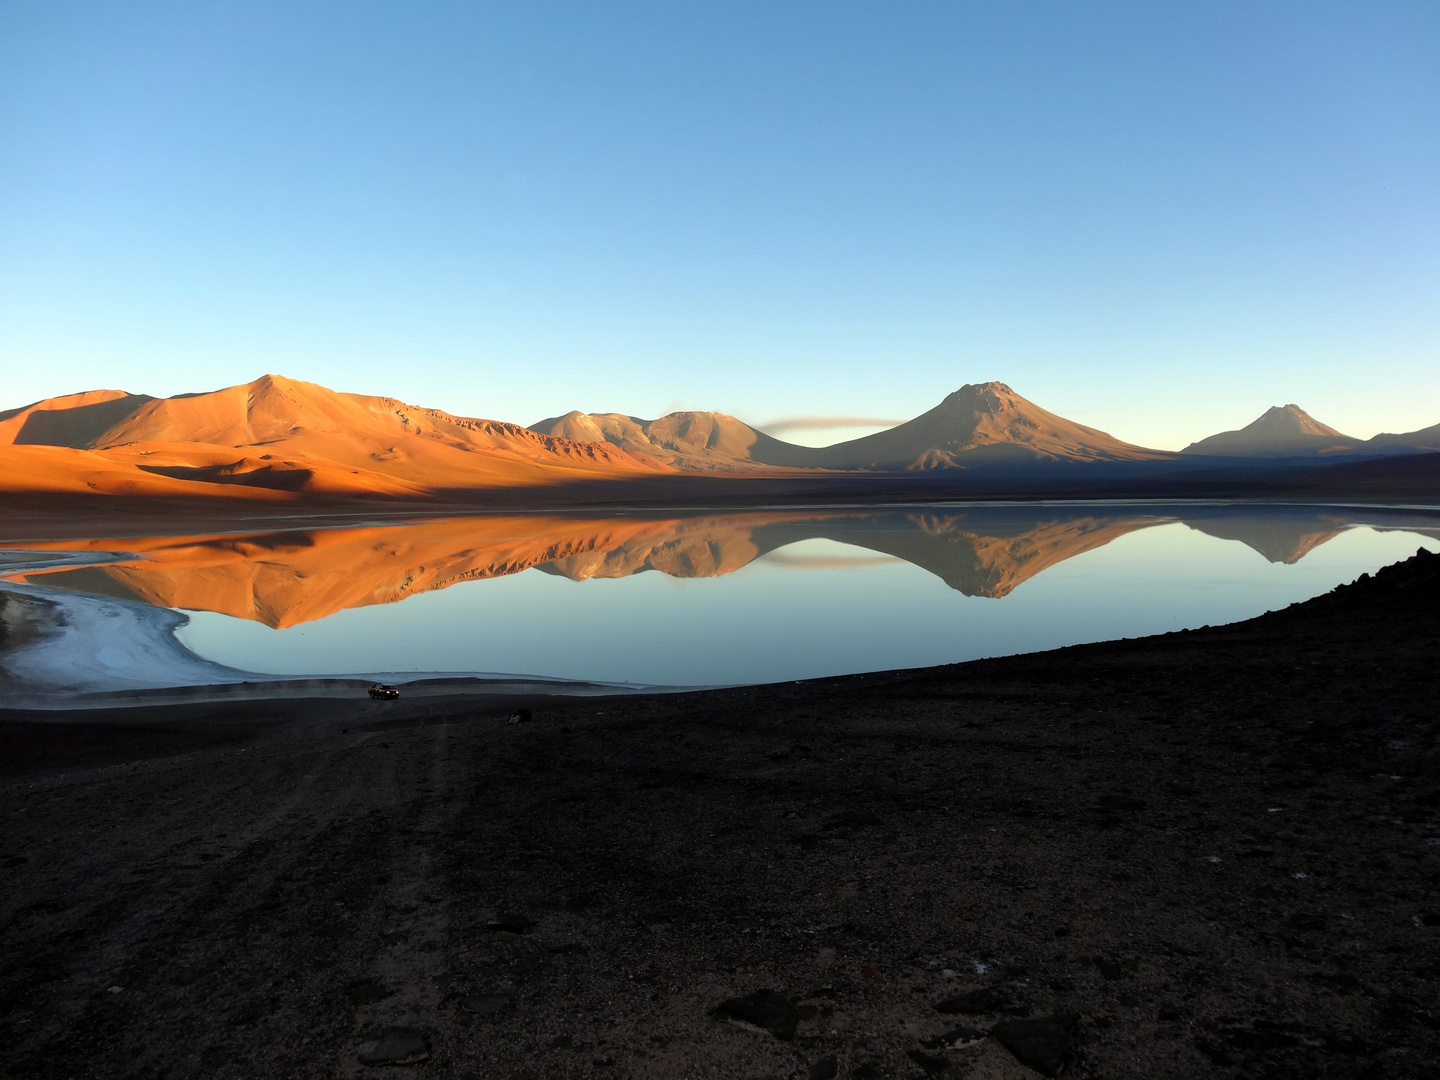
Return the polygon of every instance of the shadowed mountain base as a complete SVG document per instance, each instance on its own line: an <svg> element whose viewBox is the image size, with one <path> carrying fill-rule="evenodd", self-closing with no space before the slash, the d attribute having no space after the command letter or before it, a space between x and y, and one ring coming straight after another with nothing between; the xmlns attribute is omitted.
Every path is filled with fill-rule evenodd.
<svg viewBox="0 0 1440 1080"><path fill-rule="evenodd" d="M529 723L507 723L511 702L487 711L412 702L265 706L225 715L192 707L43 724L12 714L0 722L0 812L7 823L0 880L0 1073L9 1076L389 1076L362 1064L405 1049L427 1077L712 1076L1030 1077L1018 1058L1074 1076L1430 1077L1440 1069L1440 752L1437 747L1440 556L1422 556L1308 603L1233 626L934 669L663 697L532 703ZM717 1007L748 998L791 1021L779 998L795 1006L793 1039Z"/></svg>

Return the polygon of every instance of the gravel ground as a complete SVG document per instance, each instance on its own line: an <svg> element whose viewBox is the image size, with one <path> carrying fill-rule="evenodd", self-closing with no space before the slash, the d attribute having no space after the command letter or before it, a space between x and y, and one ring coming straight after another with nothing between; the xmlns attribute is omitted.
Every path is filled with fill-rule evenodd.
<svg viewBox="0 0 1440 1080"><path fill-rule="evenodd" d="M277 702L74 717L68 725L0 713L0 1074L9 1077L1027 1077L1039 1069L1079 1076L1432 1077L1440 1073L1440 754L1440 556L1420 556L1327 596L1244 624L950 667L663 697L448 705ZM533 718L509 723L514 704L529 704Z"/></svg>

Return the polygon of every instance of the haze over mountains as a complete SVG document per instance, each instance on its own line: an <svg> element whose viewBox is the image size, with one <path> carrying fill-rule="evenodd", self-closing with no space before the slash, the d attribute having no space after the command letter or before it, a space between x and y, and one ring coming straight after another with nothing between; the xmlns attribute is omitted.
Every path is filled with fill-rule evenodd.
<svg viewBox="0 0 1440 1080"><path fill-rule="evenodd" d="M1204 466L1395 457L1440 450L1440 427L1358 441L1316 421L1294 405L1271 409L1247 427L1200 440L1178 454L1141 447L1049 412L997 381L963 386L923 415L886 431L816 449L768 436L735 417L713 412L679 412L650 421L620 414L567 413L526 427L501 421L460 417L387 398L340 393L312 384L271 375L215 392L158 398L106 389L65 396L0 413L0 490L8 493L133 496L198 496L292 502L308 497L432 499L503 489L555 489L568 484L707 475L737 478L887 475L978 477L1045 475L1073 479L1117 472L1167 476Z"/></svg>

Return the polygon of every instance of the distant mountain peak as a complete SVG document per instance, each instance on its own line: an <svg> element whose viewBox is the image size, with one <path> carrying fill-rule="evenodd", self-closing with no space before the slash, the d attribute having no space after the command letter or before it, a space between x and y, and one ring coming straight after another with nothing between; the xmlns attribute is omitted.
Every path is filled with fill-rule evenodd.
<svg viewBox="0 0 1440 1080"><path fill-rule="evenodd" d="M1181 453L1250 457L1304 456L1353 450L1361 442L1317 420L1294 403L1272 407L1243 428L1219 433L1187 446Z"/></svg>
<svg viewBox="0 0 1440 1080"><path fill-rule="evenodd" d="M1338 430L1320 422L1294 403L1281 406L1272 406L1262 416L1242 430L1283 430L1306 435L1337 436L1346 437Z"/></svg>

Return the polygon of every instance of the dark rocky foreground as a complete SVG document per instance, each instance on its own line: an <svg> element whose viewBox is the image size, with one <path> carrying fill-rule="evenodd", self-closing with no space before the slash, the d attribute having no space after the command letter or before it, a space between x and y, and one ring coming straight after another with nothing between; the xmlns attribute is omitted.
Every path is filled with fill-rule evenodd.
<svg viewBox="0 0 1440 1080"><path fill-rule="evenodd" d="M254 704L227 716L181 709L58 726L11 714L0 725L0 1074L9 1077L628 1077L1033 1077L1021 1061L1079 1076L1430 1077L1440 1074L1440 663L1440 556L1423 556L1306 604L1235 626L936 669L667 697L533 703L526 723L457 706Z"/></svg>

